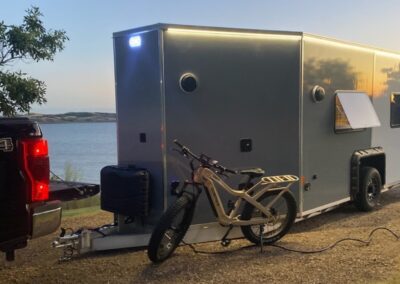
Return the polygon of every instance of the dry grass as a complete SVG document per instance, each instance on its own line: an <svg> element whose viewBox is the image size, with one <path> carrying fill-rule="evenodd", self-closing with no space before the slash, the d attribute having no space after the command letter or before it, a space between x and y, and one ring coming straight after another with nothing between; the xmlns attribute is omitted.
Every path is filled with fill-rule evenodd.
<svg viewBox="0 0 400 284"><path fill-rule="evenodd" d="M144 250L128 250L92 253L76 257L71 261L59 264L58 259L60 252L51 248L50 244L55 235L45 237L31 241L28 248L17 252L16 262L7 263L0 259L0 283L178 283L377 283L399 283L400 278L400 243L387 233L378 232L369 246L365 246L355 243L344 243L329 251L317 254L301 254L288 252L272 247L267 247L263 254L255 247L218 255L205 255L195 254L187 247L179 247L173 257L160 265L154 265L150 263ZM349 236L366 239L373 228L380 226L386 226L400 233L400 190L393 190L383 195L381 209L370 213L359 213L350 205L297 224L288 235L281 240L278 244L296 248L312 249L325 246L341 238ZM110 213L100 212L94 215L78 216L66 218L63 222L65 227L94 226L110 222L112 218ZM199 249L211 251L222 250L218 242L196 245ZM236 240L228 249L234 249L250 244L245 240Z"/></svg>

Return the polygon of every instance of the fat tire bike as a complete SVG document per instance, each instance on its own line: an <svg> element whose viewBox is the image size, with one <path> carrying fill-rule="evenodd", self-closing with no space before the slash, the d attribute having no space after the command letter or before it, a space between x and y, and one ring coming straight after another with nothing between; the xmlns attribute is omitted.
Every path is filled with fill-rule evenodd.
<svg viewBox="0 0 400 284"><path fill-rule="evenodd" d="M300 179L295 175L264 176L264 170L259 168L247 169L239 171L226 168L205 154L196 155L187 147L175 140L177 147L176 151L190 160L190 167L192 171L190 180L185 181L181 189L176 191L178 197L163 214L153 230L148 247L148 258L155 263L159 263L169 258L181 242L189 228L193 218L197 200L202 191L206 191L211 206L220 225L228 228L221 241L222 245L229 245L228 234L234 226L240 226L243 236L251 242L258 245L272 244L281 238L289 231L295 220L297 211L296 202L289 188ZM246 182L239 185L237 189L230 187L222 178L238 174L246 176ZM224 190L237 199L225 210L219 194L219 190ZM188 190L188 186L192 186L192 190ZM252 182L257 178L258 182Z"/></svg>

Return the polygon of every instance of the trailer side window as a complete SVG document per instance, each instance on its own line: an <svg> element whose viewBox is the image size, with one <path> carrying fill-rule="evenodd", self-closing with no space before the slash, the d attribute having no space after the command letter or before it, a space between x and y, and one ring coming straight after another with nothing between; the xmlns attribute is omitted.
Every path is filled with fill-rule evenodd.
<svg viewBox="0 0 400 284"><path fill-rule="evenodd" d="M336 108L335 130L339 131L350 130L351 128L349 122L345 113L338 97L336 96L335 100Z"/></svg>
<svg viewBox="0 0 400 284"><path fill-rule="evenodd" d="M361 130L367 128L380 126L380 122L378 117L375 111L371 101L366 93L350 91L339 91L336 93L335 104L335 132L343 132Z"/></svg>
<svg viewBox="0 0 400 284"><path fill-rule="evenodd" d="M391 126L392 128L396 127L400 127L400 93L392 93L390 101L390 108Z"/></svg>

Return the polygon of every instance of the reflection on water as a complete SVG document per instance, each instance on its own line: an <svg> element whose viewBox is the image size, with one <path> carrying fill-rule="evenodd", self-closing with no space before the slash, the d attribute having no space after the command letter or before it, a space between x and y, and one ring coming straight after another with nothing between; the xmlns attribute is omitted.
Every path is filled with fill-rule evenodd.
<svg viewBox="0 0 400 284"><path fill-rule="evenodd" d="M116 131L116 123L67 123L65 124L42 124L41 126L44 136L49 142L50 160L51 170L58 175L64 177L65 170L69 163L73 168L79 172L82 177L81 181L98 183L100 179L100 169L106 165L116 164L117 160Z"/></svg>

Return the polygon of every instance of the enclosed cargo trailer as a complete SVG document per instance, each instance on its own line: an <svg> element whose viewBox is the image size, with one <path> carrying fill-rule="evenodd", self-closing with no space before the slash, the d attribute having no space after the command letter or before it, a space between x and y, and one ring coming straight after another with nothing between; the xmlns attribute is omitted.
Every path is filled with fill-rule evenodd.
<svg viewBox="0 0 400 284"><path fill-rule="evenodd" d="M90 250L146 245L152 228L162 213L175 198L171 187L184 180L188 172L184 162L171 151L173 139L178 139L197 151L205 152L233 168L262 167L268 175L291 174L301 177L301 183L292 189L298 205L298 219L300 220L331 209L343 203L354 200L360 205L360 183L367 168L376 169L386 189L397 185L400 180L399 162L400 116L400 54L299 32L286 32L156 24L155 25L114 33L114 50L117 116L118 165L125 168L134 165L149 172L151 176L149 191L148 214L126 224L126 216L117 213L118 225L109 227L105 231L107 236L94 235ZM209 241L219 239L226 230L217 224L207 201L203 195L197 204L194 222L185 239L189 242ZM237 230L231 236L240 236ZM232 183L241 182L233 177Z"/></svg>

